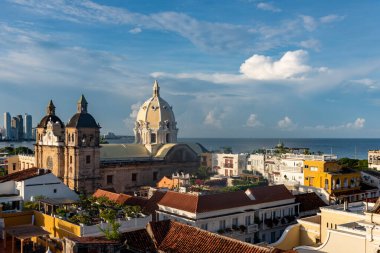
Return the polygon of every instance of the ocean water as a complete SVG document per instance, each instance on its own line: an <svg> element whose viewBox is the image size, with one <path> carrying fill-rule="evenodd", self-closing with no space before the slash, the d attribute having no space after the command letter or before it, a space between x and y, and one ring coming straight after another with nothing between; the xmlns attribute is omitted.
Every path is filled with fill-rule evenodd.
<svg viewBox="0 0 380 253"><path fill-rule="evenodd" d="M189 142L200 143L207 149L211 151L216 150L220 150L224 147L231 147L234 153L249 153L255 150L263 148L264 149L274 148L281 141L286 147L295 148L309 148L311 152L316 152L320 151L324 153L331 154L329 153L335 154L340 158L345 157L361 159L367 159L367 154L368 150L380 149L380 139L332 139L314 138L310 139L296 138L284 138L280 139L276 138L179 138L178 142ZM14 145L14 147L22 146L26 146L32 149L34 142L0 142L0 148L7 146ZM121 139L107 140L111 143L132 143L134 138L119 138Z"/></svg>
<svg viewBox="0 0 380 253"><path fill-rule="evenodd" d="M368 150L380 149L380 139L332 139L314 138L310 139L296 138L284 138L280 139L276 138L220 138L180 138L179 142L194 142L201 143L207 150L219 150L223 147L231 147L234 153L242 153L251 152L260 148L267 149L275 147L281 141L286 147L295 148L309 148L311 153L320 151L327 154L336 154L340 158L344 157L362 159L367 159L368 155L367 154Z"/></svg>

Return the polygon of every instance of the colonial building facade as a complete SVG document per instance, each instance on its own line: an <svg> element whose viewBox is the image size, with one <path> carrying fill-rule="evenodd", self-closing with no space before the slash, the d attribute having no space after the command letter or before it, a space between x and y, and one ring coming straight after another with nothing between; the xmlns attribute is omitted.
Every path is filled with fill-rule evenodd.
<svg viewBox="0 0 380 253"><path fill-rule="evenodd" d="M91 193L101 187L112 188L118 192L126 192L143 185L154 185L163 177L179 171L187 173L195 171L199 166L200 160L199 156L205 150L200 144L182 143L177 143L177 137L178 129L172 108L160 95L160 88L156 80L153 86L153 96L142 105L138 113L134 129L135 137L135 144L100 144L100 126L88 111L88 104L83 94L77 103L77 111L65 125L55 113L55 106L51 100L47 106L46 115L41 120L37 127L37 132L35 148L36 166L42 168L48 168L59 178L72 189L81 192Z"/></svg>

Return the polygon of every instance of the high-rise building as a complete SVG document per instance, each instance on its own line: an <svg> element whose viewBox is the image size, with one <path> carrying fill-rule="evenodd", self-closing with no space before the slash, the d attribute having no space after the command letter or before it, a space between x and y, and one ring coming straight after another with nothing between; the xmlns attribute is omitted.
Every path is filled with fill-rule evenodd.
<svg viewBox="0 0 380 253"><path fill-rule="evenodd" d="M32 116L25 113L24 118L24 139L27 140L31 140L32 138Z"/></svg>
<svg viewBox="0 0 380 253"><path fill-rule="evenodd" d="M17 134L18 138L16 139L21 140L25 139L24 138L24 123L22 115L17 115L18 121L19 121L19 125L17 129Z"/></svg>
<svg viewBox="0 0 380 253"><path fill-rule="evenodd" d="M9 112L5 112L4 115L4 121L5 135L5 139L10 139L12 138L12 134L10 133L12 133L11 122L11 116Z"/></svg>
<svg viewBox="0 0 380 253"><path fill-rule="evenodd" d="M12 117L11 124L11 138L9 139L13 140L17 140L15 141L19 140L18 136L18 132L19 126L20 125L19 118L15 117Z"/></svg>

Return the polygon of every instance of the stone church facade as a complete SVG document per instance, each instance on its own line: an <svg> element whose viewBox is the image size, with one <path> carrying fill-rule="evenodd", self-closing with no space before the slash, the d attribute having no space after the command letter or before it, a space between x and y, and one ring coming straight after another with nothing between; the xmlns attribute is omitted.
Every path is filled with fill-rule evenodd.
<svg viewBox="0 0 380 253"><path fill-rule="evenodd" d="M177 143L177 137L178 129L172 108L160 95L160 88L156 80L153 86L153 95L141 107L137 116L134 129L135 139L135 144L100 144L100 126L87 110L88 104L83 94L77 104L77 111L65 125L55 113L55 106L51 100L48 104L45 115L41 120L37 127L35 150L36 166L51 169L53 173L72 189L85 193L91 193L100 188L111 188L117 192L125 192L133 190L138 186L153 185L163 177L179 171L189 173L194 172L200 165L200 153L205 151L201 145L192 143Z"/></svg>

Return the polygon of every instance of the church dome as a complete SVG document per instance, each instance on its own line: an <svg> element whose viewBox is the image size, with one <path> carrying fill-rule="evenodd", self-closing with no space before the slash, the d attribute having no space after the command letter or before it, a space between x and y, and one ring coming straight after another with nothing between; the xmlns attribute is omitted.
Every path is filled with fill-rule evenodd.
<svg viewBox="0 0 380 253"><path fill-rule="evenodd" d="M135 142L141 144L158 144L175 143L177 140L177 134L178 130L176 126L176 122L172 108L164 99L160 97L160 88L157 81L155 81L153 87L153 96L143 103L143 104L140 108L136 119L134 131L135 135Z"/></svg>
<svg viewBox="0 0 380 253"><path fill-rule="evenodd" d="M82 95L77 103L77 113L73 115L69 122L66 126L68 127L77 128L100 128L100 127L96 122L92 115L87 112L87 106L88 104L84 96L85 95Z"/></svg>
<svg viewBox="0 0 380 253"><path fill-rule="evenodd" d="M82 128L97 128L99 127L92 115L88 113L76 113L70 120L68 124L67 123L67 127Z"/></svg>
<svg viewBox="0 0 380 253"><path fill-rule="evenodd" d="M147 123L150 128L159 128L160 124L166 123L170 123L175 122L174 112L173 114L172 108L164 99L160 97L159 90L159 86L156 80L153 87L153 96L143 103L137 115L136 121L140 123L140 122Z"/></svg>
<svg viewBox="0 0 380 253"><path fill-rule="evenodd" d="M59 123L61 127L64 127L64 125L60 118L59 117L55 115L55 107L52 100L50 100L46 110L46 115L42 118L40 122L37 126L39 128L46 128L48 123L48 122Z"/></svg>

